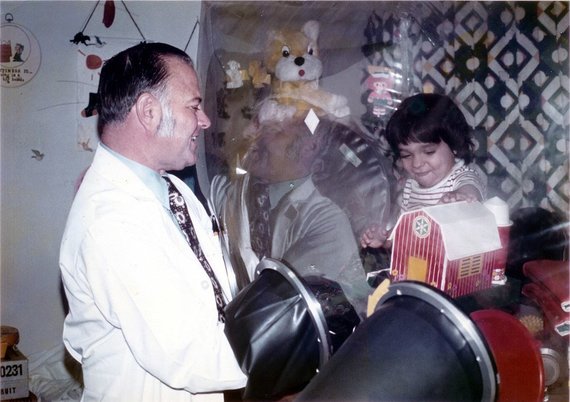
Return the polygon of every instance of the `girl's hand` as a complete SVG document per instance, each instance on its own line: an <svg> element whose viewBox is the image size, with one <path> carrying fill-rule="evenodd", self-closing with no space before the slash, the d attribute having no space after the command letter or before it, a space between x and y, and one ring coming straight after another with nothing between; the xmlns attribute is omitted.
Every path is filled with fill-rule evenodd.
<svg viewBox="0 0 570 402"><path fill-rule="evenodd" d="M364 231L360 239L360 245L364 248L368 247L373 248L387 247L391 242L387 240L389 233L387 230L381 228L380 225L373 224Z"/></svg>
<svg viewBox="0 0 570 402"><path fill-rule="evenodd" d="M448 192L443 195L440 200L440 203L444 204L457 202L462 201L473 202L477 201L477 197L474 196L470 194L466 194L459 192Z"/></svg>
<svg viewBox="0 0 570 402"><path fill-rule="evenodd" d="M460 188L458 190L446 193L442 196L439 202L443 204L456 202L463 201L472 202L481 201L480 195L478 190L472 186L468 185Z"/></svg>

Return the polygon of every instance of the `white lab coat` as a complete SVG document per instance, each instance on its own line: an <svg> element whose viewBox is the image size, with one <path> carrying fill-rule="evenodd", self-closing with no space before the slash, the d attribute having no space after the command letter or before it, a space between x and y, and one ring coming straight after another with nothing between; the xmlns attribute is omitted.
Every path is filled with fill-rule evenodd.
<svg viewBox="0 0 570 402"><path fill-rule="evenodd" d="M60 268L70 310L64 325L64 343L72 356L82 363L85 386L83 400L128 401L191 401L224 400L220 390L241 388L245 385L246 378L240 369L224 333L224 325L219 323L211 282L174 221L169 210L128 167L103 147L99 147L73 203L61 245ZM226 294L230 294L219 242L212 232L210 218L189 188L174 176L169 176L185 198L201 245Z"/></svg>

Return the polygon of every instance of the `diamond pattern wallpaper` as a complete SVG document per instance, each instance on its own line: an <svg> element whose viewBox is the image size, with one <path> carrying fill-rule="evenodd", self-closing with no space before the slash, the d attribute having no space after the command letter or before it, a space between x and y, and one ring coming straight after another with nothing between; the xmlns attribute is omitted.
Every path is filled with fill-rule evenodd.
<svg viewBox="0 0 570 402"><path fill-rule="evenodd" d="M473 129L477 143L477 161L488 173L490 196L496 195L507 201L512 209L530 206L539 206L568 216L570 186L569 179L569 138L570 116L569 91L569 2L524 2L433 2L417 3L417 13L398 13L373 11L364 30L369 46L365 54L371 65L388 67L400 72L403 78L400 89L402 94L424 91L449 94L459 104ZM373 112L371 104L362 118L363 124L373 131L384 123L372 117Z"/></svg>

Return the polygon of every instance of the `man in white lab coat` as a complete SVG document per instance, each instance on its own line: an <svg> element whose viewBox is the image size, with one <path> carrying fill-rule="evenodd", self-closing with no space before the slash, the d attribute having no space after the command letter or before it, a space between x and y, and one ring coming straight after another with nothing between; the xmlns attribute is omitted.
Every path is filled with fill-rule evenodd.
<svg viewBox="0 0 570 402"><path fill-rule="evenodd" d="M189 57L179 49L160 43L142 43L118 54L106 62L101 73L99 88L100 102L98 108L101 141L91 166L85 175L71 209L61 246L60 265L69 311L64 326L63 339L68 350L82 365L85 385L83 401L223 401L222 390L242 388L246 382L225 335L221 303L227 303L231 297L219 242L212 230L211 219L185 183L164 171L179 170L196 162L196 137L211 124L201 107L201 96L196 73ZM184 198L202 252L195 255L170 208L168 186L167 177ZM215 278L207 274L199 258L208 260Z"/></svg>

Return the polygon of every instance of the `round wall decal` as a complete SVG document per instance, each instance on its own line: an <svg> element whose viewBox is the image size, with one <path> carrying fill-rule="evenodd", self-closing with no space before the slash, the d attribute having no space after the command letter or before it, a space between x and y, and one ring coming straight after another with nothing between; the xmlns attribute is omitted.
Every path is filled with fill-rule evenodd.
<svg viewBox="0 0 570 402"><path fill-rule="evenodd" d="M41 52L38 42L33 34L25 28L12 22L13 18L11 14L7 14L5 18L7 23L0 26L1 33L0 34L1 41L0 46L0 65L1 87L18 87L23 85L30 81L38 72L41 61Z"/></svg>

